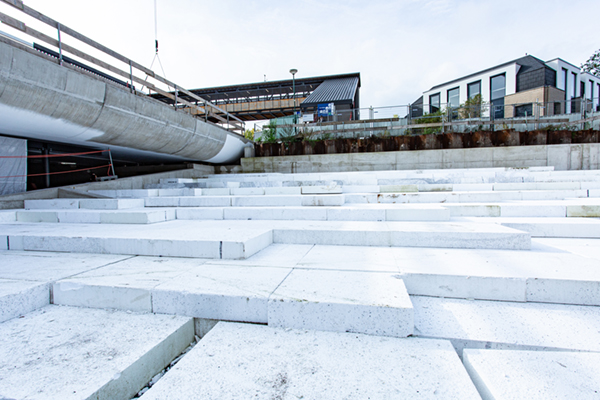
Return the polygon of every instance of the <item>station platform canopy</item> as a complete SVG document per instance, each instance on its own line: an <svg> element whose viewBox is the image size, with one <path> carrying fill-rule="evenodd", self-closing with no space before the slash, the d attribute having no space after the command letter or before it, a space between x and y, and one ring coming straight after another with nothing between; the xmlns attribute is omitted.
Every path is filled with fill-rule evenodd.
<svg viewBox="0 0 600 400"><path fill-rule="evenodd" d="M270 81L190 90L196 95L207 100L228 112L245 121L265 120L293 115L294 105L294 98L293 79ZM299 111L307 106L313 107L319 104L333 103L337 106L342 104L351 108L359 108L360 73L351 73L313 77L296 77L295 82L295 109ZM173 100L159 94L154 94L153 97L168 104L174 104ZM177 98L196 103L194 99L184 94L180 94Z"/></svg>

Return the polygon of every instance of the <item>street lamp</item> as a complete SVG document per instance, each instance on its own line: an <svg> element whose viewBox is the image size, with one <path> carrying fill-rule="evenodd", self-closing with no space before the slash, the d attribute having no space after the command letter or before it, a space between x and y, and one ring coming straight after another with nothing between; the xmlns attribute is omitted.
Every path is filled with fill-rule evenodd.
<svg viewBox="0 0 600 400"><path fill-rule="evenodd" d="M296 69L290 69L289 73L290 72L292 74L293 78L293 92L294 106L293 104L294 112L294 116L295 114L295 98L296 94L295 89L295 74L299 71Z"/></svg>
<svg viewBox="0 0 600 400"><path fill-rule="evenodd" d="M295 84L295 74L299 71L296 69L290 69L289 73L290 72L292 74L293 78L293 110L294 120L294 124L296 124L296 112L295 108L296 104L295 97L296 97ZM294 135L296 130L294 126Z"/></svg>

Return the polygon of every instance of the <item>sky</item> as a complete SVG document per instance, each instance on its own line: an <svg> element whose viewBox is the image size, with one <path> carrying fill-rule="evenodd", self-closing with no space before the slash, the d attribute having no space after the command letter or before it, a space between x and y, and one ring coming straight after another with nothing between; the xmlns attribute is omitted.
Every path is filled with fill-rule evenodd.
<svg viewBox="0 0 600 400"><path fill-rule="evenodd" d="M600 33L597 22L600 15L600 0L394 0L297 1L237 0L156 0L159 55L166 77L183 87L190 89L258 82L291 78L290 68L298 69L296 78L357 72L361 74L360 107L403 105L412 102L432 86L530 54L544 60L560 58L579 66L600 48ZM154 0L24 0L25 4L145 66L150 66L154 58L155 23ZM5 12L9 6L0 3L0 12ZM152 69L161 74L161 68L155 63Z"/></svg>

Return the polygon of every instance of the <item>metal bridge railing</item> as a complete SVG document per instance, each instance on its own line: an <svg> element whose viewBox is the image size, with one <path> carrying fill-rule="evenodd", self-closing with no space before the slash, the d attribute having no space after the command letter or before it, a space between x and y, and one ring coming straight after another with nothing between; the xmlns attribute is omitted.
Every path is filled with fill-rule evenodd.
<svg viewBox="0 0 600 400"><path fill-rule="evenodd" d="M125 84L133 93L146 94L135 90L135 82L149 89L149 94L153 91L173 100L176 109L182 108L207 122L214 120L227 130L243 135L245 128L244 122L240 119L188 90L157 74L153 71L91 39L47 16L25 5L22 0L0 0L0 2L9 5L23 13L55 29L57 33L56 39L28 26L23 22L4 13L0 12L0 21L4 26L8 26L33 38L53 47L53 50L34 43L36 50L57 59L58 64L102 77L117 84ZM67 35L107 55L111 58L125 64L128 68L127 72L113 65L76 48L64 42L63 35ZM31 50L19 40L13 40L10 35L0 36L0 41L7 43L26 50ZM183 93L193 99L194 103L180 98L178 93ZM95 66L91 67L68 56L66 54L76 57ZM141 78L135 75L133 71L145 74L145 78ZM156 85L165 84L170 89L164 90ZM159 83L148 82L149 77ZM125 78L125 83L114 76ZM97 67L107 72L99 71Z"/></svg>

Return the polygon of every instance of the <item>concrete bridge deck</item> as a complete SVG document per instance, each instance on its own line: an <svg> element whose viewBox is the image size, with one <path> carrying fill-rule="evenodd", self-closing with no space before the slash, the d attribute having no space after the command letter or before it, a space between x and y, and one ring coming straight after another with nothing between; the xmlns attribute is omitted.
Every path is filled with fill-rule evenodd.
<svg viewBox="0 0 600 400"><path fill-rule="evenodd" d="M4 41L0 42L0 133L19 137L113 149L116 154L126 153L132 157L161 160L189 160L219 163L233 162L242 155L245 139L214 124L208 123L164 104L147 96L132 93L127 88L104 79L61 66L44 54L35 54L37 50L11 45Z"/></svg>

